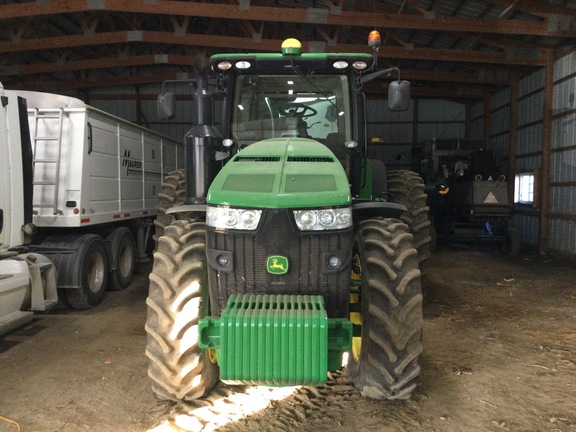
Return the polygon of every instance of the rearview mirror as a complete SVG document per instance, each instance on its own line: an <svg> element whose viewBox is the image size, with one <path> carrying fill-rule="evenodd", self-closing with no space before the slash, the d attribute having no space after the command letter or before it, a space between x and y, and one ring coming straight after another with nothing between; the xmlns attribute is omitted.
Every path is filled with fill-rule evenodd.
<svg viewBox="0 0 576 432"><path fill-rule="evenodd" d="M174 93L168 92L159 95L157 99L157 113L158 117L162 120L167 120L174 119L175 117L176 106L175 101L175 97Z"/></svg>
<svg viewBox="0 0 576 432"><path fill-rule="evenodd" d="M399 81L393 81L389 84L388 91L388 105L390 110L397 111L407 110L409 108L411 99L411 89L410 82L405 80Z"/></svg>

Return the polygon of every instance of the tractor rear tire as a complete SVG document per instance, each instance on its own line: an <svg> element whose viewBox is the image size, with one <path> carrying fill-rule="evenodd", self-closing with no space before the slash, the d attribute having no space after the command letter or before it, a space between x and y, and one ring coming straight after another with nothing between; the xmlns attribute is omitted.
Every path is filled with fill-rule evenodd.
<svg viewBox="0 0 576 432"><path fill-rule="evenodd" d="M428 262L431 255L432 232L433 228L429 216L429 208L427 204L427 197L422 179L417 173L407 170L396 170L388 173L388 182L389 192L393 198L393 202L405 205L408 211L399 218L408 225L413 236L414 245L418 252L418 261L421 272L422 286L422 290L427 287Z"/></svg>
<svg viewBox="0 0 576 432"><path fill-rule="evenodd" d="M166 214L167 210L172 207L182 204L185 193L185 175L184 170L175 170L166 175L161 185L161 189L158 195L158 204L156 207L157 215L155 221L154 220L155 230L154 239L157 245L158 239L163 235L165 228L175 219L170 215Z"/></svg>
<svg viewBox="0 0 576 432"><path fill-rule="evenodd" d="M407 225L396 219L368 219L360 223L359 230L354 242L354 256L361 283L359 295L361 306L361 338L355 337L353 341L353 348L349 355L347 368L350 376L356 386L364 396L375 399L406 399L410 397L415 387L420 372L419 357L422 351L422 337L423 321L421 285L417 259L417 252Z"/></svg>
<svg viewBox="0 0 576 432"><path fill-rule="evenodd" d="M148 375L152 380L152 388L158 398L166 400L193 400L204 396L218 381L219 371L217 365L212 362L208 350L201 349L198 345L198 321L209 314L209 297L205 243L205 224L201 222L192 222L184 220L177 220L165 228L164 235L158 239L158 248L154 255L154 263L150 278L149 294L147 300L148 311L146 324L147 338L146 354L149 359Z"/></svg>

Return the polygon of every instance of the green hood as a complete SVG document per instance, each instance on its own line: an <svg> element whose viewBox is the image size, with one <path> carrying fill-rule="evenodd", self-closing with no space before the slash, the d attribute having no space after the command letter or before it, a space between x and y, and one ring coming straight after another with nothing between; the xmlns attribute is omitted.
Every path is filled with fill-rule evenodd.
<svg viewBox="0 0 576 432"><path fill-rule="evenodd" d="M350 205L351 201L349 183L342 165L329 149L316 141L300 138L275 138L261 141L248 146L233 157L223 168L212 183L206 201L211 204L253 208L303 208Z"/></svg>

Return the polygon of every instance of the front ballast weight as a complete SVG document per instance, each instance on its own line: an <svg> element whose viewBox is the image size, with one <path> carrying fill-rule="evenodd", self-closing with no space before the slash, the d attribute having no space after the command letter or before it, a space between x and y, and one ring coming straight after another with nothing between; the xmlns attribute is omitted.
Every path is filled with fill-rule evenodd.
<svg viewBox="0 0 576 432"><path fill-rule="evenodd" d="M340 318L328 319L322 296L299 295L234 294L229 297L227 305L219 318L209 317L199 320L199 347L205 349L214 350L220 367L220 380L228 384L284 386L303 385L322 385L326 383L327 372L342 368L342 354L351 348L353 325L349 320Z"/></svg>

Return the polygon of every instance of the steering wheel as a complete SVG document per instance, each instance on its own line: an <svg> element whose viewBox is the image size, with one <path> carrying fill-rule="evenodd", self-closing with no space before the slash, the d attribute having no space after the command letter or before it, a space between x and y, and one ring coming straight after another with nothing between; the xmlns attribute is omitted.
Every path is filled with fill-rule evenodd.
<svg viewBox="0 0 576 432"><path fill-rule="evenodd" d="M289 103L279 106L278 109L279 113L284 117L289 117L295 115L304 119L313 116L317 114L317 110L304 104L300 103L296 103Z"/></svg>

